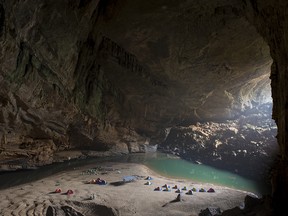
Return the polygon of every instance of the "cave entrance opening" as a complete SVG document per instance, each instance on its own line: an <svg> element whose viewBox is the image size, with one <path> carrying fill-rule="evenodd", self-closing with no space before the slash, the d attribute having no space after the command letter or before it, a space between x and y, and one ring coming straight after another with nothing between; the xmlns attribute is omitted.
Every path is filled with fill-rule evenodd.
<svg viewBox="0 0 288 216"><path fill-rule="evenodd" d="M192 162L199 163L222 169L259 182L264 183L267 187L271 187L270 182L270 174L271 168L278 154L279 150L276 138L277 132L277 127L272 117L272 111L273 105L271 93L271 84L270 77L272 60L268 46L261 36L250 26L257 38L253 43L258 45L254 47L261 50L262 54L254 50L257 61L249 61L237 62L237 58L242 58L246 61L249 56L244 57L236 56L235 59L230 58L229 66L218 69L220 74L224 74L226 79L236 83L234 86L230 84L230 88L224 89L220 83L218 87L226 90L222 92L227 92L229 103L219 100L220 97L214 99L212 93L206 97L201 103L201 107L196 107L198 121L192 122L186 121L176 127L169 128L169 132L166 139L159 147L162 151L171 153ZM229 110L229 116L223 111L224 115L219 118L209 116L202 110L215 109L216 113L220 106L214 106L215 103L220 103L222 110ZM232 59L237 63L241 62L244 66L233 66ZM236 72L245 76L242 77L233 77ZM244 52L241 49L242 55L252 55ZM245 44L245 50L252 44ZM227 59L222 63L227 66ZM210 44L211 51L215 45ZM205 51L209 53L209 49Z"/></svg>

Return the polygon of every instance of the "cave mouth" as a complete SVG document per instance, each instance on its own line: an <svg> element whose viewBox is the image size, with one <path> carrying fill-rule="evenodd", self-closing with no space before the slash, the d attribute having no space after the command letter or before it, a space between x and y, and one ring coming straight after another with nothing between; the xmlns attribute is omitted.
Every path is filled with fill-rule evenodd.
<svg viewBox="0 0 288 216"><path fill-rule="evenodd" d="M226 119L197 122L189 125L185 124L167 129L169 132L165 141L159 146L159 150L166 153L170 153L197 164L204 164L209 166L236 174L259 183L259 188L265 188L266 193L271 191L270 178L270 174L271 168L278 154L279 149L277 143L276 137L277 133L277 127L272 117L272 101L270 85L270 80L264 82L266 85L261 84L261 88L257 88L256 95L251 97L258 100L251 101L249 105L236 116L232 119Z"/></svg>
<svg viewBox="0 0 288 216"><path fill-rule="evenodd" d="M221 17L218 13L214 13L215 19L204 24L215 22L216 27L213 31L208 28L200 33L210 35L206 38L196 37L199 44L203 45L199 52L204 58L196 58L188 50L193 41L186 41L183 56L178 56L178 60L182 65L178 64L181 68L179 77L184 76L188 83L186 92L190 91L200 95L197 101L192 97L186 96L180 97L182 102L193 109L193 116L185 118L177 125L166 129L167 137L159 146L159 150L167 153L171 153L194 163L200 163L228 171L258 182L263 182L270 188L270 171L279 151L276 137L277 133L277 127L272 117L272 111L273 105L271 93L271 82L270 77L272 60L269 46L248 20L232 12L228 17L227 8L223 8L226 24L219 23L216 18ZM185 63L191 67L185 71ZM189 54L194 58L189 60Z"/></svg>
<svg viewBox="0 0 288 216"><path fill-rule="evenodd" d="M121 78L123 85L123 91L128 95L134 111L139 111L144 117L144 123L140 121L134 124L136 131L149 137L149 129L166 127L167 135L166 139L157 146L160 151L174 154L192 162L201 163L226 170L260 182L264 181L270 184L269 171L278 151L278 147L276 139L277 128L271 117L272 109L271 85L269 76L272 61L269 46L242 14L237 3L227 6L225 2L217 3L195 1L192 5L178 4L177 13L167 16L155 8L151 8L141 11L133 23L127 21L133 16L123 12L129 7L120 11L117 18L124 23L122 33L115 35L115 30L119 24L112 21L106 30L108 34L113 35L113 40L122 45L130 52L134 54L141 63L145 65L146 73L162 85L157 85L152 88L144 84L135 86L131 84L127 90L126 80L129 76L117 78L117 83ZM205 12L197 10L197 4L208 6ZM149 96L143 97L134 93L139 91ZM154 14L151 19L147 19L146 14ZM176 9L167 3L171 11ZM143 129L143 125L147 125L147 132Z"/></svg>

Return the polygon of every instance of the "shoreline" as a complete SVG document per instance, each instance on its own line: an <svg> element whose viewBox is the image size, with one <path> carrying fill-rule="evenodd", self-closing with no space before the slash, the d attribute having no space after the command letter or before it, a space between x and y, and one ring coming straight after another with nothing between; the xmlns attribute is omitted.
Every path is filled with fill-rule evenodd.
<svg viewBox="0 0 288 216"><path fill-rule="evenodd" d="M257 187L252 186L252 188L240 187L236 185L219 182L209 180L207 181L201 179L193 178L176 174L174 175L168 172L160 170L154 167L154 165L150 166L141 160L146 160L147 153L143 153L144 159L140 157L140 160L134 161L133 156L137 155L137 159L139 154L138 153L134 155L118 155L103 157L88 156L84 158L73 158L59 161L39 167L35 167L32 169L24 169L4 171L0 172L0 190L27 183L39 180L40 179L45 178L52 174L58 173L64 171L70 171L74 169L95 163L104 163L110 161L117 163L135 163L140 164L145 166L156 174L158 174L163 177L175 179L180 179L204 184L204 183L226 187L232 189L243 191L257 195L259 198L266 194L267 190L265 188L265 193L261 185L258 190ZM153 159L158 152L154 153L148 154L148 160L150 156ZM179 159L185 161L187 161L177 156L171 155L173 159ZM233 175L238 176L235 178L244 178L241 176L236 175L238 174L231 173ZM250 181L256 183L256 181L249 179L244 180ZM161 153L160 154L166 155L169 153ZM18 179L20 176L21 178L19 181L14 179ZM26 176L23 180L22 175ZM219 169L220 172L224 170ZM64 153L66 156L67 152ZM14 181L9 181L12 179ZM125 156L127 157L125 160ZM167 156L168 158L171 156ZM230 177L233 178L233 176Z"/></svg>
<svg viewBox="0 0 288 216"><path fill-rule="evenodd" d="M253 195L253 193L207 183L196 182L191 180L166 177L159 174L142 164L118 162L102 162L94 165L89 164L69 171L63 171L39 180L5 189L1 190L0 198L2 201L0 205L0 214L3 215L43 215L52 216L63 211L67 208L72 211L85 213L84 215L164 215L198 215L201 210L211 206L218 207L222 210L226 210L243 204L246 195ZM198 188L204 188L207 190L211 187L215 189L215 193L200 192L196 192L192 195L182 194L183 202L172 202L178 195L173 188L170 192L158 191L154 191L154 188L165 184L173 186L176 184L181 187L185 186L189 189L193 187ZM87 184L90 180L100 178L106 180L109 184L103 185ZM123 184L121 183L124 176L136 176L137 180L132 182ZM147 175L152 177L152 185L145 185ZM100 169L96 171L97 175L86 172L96 167ZM62 194L53 193L57 188L61 188ZM69 195L65 194L68 190L72 190L73 194ZM94 194L95 198L90 200L91 194Z"/></svg>
<svg viewBox="0 0 288 216"><path fill-rule="evenodd" d="M150 168L146 165L140 164L142 165L148 169L150 173L152 173L160 178L167 179L174 179L174 181L181 182L193 182L193 184L201 185L199 184L206 185L204 184L209 185L215 187L221 187L226 188L228 189L237 191L246 193L249 195L259 198L261 198L262 195L257 193L246 190L239 189L227 186L223 184L219 184L206 182L202 182L199 180L178 177L176 176L172 176L166 175L162 173L158 173L152 169Z"/></svg>

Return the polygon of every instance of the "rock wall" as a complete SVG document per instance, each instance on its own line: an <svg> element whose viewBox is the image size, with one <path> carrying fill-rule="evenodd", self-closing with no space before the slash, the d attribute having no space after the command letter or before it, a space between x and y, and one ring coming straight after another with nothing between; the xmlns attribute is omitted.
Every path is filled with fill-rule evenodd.
<svg viewBox="0 0 288 216"><path fill-rule="evenodd" d="M170 132L165 141L159 147L162 151L174 154L195 163L202 163L214 167L229 171L253 180L259 182L259 189L263 183L266 187L265 193L271 193L270 184L270 169L274 162L278 153L277 141L275 137L277 133L277 128L274 121L268 118L271 114L272 104L265 104L260 107L252 109L242 115L238 119L219 122L211 122L199 123L185 127L175 127L171 128Z"/></svg>
<svg viewBox="0 0 288 216"><path fill-rule="evenodd" d="M208 0L169 1L113 0L106 1L78 0L48 1L30 0L23 1L9 0L1 0L0 5L0 80L1 84L0 101L1 160L12 167L20 165L29 166L35 164L40 165L52 162L60 151L66 150L97 151L118 153L143 152L149 144L160 144L166 137L165 128L180 125L235 118L254 104L259 104L269 102L269 70L271 63L268 46L253 26L257 24L245 18L241 2L237 0L218 0L212 2ZM283 128L282 118L278 116L278 105L273 112L279 126ZM247 13L254 18L254 4L250 8L247 2ZM274 71L279 70L280 64L274 63ZM273 89L273 97L279 94ZM279 132L279 140L284 138Z"/></svg>
<svg viewBox="0 0 288 216"><path fill-rule="evenodd" d="M248 20L257 27L258 31L265 39L269 45L272 59L273 57L273 64L271 68L271 80L273 103L273 118L276 122L278 127L278 133L277 138L280 148L281 158L275 166L275 170L272 182L274 189L273 193L274 197L274 206L276 211L276 215L285 215L285 205L284 200L287 199L288 187L288 164L287 160L288 156L287 138L288 124L288 112L287 108L288 92L287 84L288 76L287 70L288 50L288 39L287 35L288 25L288 2L284 0L268 1L270 0L262 1L254 1L244 0L244 6L247 13Z"/></svg>
<svg viewBox="0 0 288 216"><path fill-rule="evenodd" d="M110 15L105 12L105 5L96 1L48 1L43 2L30 0L32 1L0 1L0 41L1 45L0 60L0 80L1 84L0 97L1 108L0 112L1 162L2 168L9 169L22 168L50 163L56 160L55 154L60 151L77 149L84 150L109 151L113 153L143 152L149 143L149 139L139 135L129 127L129 121L122 123L121 115L125 114L121 106L124 102L123 91L109 81L104 69L100 64L104 54L111 58L118 58L122 61L114 63L120 67L129 68L131 64L131 54L113 44L118 49L116 57L114 50L107 52L107 38L100 34L94 25L102 19L108 19ZM139 71L141 67L134 56L132 65ZM74 156L68 154L66 159Z"/></svg>

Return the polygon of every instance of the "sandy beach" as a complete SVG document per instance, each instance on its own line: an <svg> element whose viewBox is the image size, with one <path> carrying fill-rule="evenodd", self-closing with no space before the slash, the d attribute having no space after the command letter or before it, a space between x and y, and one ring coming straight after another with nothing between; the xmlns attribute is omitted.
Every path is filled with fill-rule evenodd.
<svg viewBox="0 0 288 216"><path fill-rule="evenodd" d="M242 204L246 195L251 193L220 186L204 183L197 183L190 180L168 178L160 175L154 172L143 165L130 163L104 162L95 166L85 166L66 172L62 172L34 182L20 185L6 189L0 191L0 215L6 216L11 215L41 215L52 216L65 215L92 216L120 215L124 216L137 215L166 215L176 216L179 215L198 215L201 210L211 206L225 210ZM203 188L207 190L211 187L215 189L215 193L199 192L194 192L193 195L186 195L186 191L182 191L182 202L173 202L177 196L176 190L172 188L175 184L182 189L185 185L189 189L194 187L197 189ZM109 183L105 185L91 184L90 180L101 178ZM161 187L166 184L170 185L172 191L154 191L154 188ZM134 176L135 181L127 183L123 183L123 176ZM151 185L145 185L147 176L152 176ZM55 189L61 189L61 193L55 193ZM73 194L67 194L67 190L72 190Z"/></svg>

